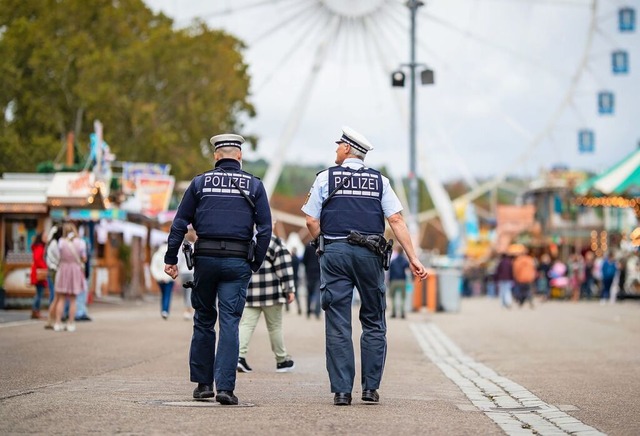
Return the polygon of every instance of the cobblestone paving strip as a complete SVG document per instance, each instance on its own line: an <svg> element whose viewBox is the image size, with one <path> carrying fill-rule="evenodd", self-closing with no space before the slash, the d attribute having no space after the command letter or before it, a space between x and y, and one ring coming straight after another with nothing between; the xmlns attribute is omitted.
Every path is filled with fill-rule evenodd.
<svg viewBox="0 0 640 436"><path fill-rule="evenodd" d="M412 323L410 327L425 355L451 380L456 384L473 404L490 418L509 435L560 435L593 436L605 434L583 423L564 412L557 407L546 403L522 386L498 374L489 367L470 358L433 323Z"/></svg>

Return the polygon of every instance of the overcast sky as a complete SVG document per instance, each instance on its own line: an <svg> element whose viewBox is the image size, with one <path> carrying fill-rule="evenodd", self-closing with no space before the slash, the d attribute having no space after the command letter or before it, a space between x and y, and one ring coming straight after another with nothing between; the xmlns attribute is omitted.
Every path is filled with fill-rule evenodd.
<svg viewBox="0 0 640 436"><path fill-rule="evenodd" d="M417 60L435 70L436 85L418 86L417 100L418 170L435 172L441 180L495 176L502 173L531 176L555 164L595 171L601 171L635 149L640 141L640 32L620 33L617 27L617 9L624 4L640 9L640 0L599 0L597 10L592 14L592 0L431 0L417 12ZM187 26L195 17L204 20L213 28L223 28L243 40L248 46L245 54L253 80L251 96L259 114L247 123L245 133L260 136L260 149L247 157L276 158L282 145L286 162L327 165L334 163L334 140L340 136L342 124L351 126L369 138L376 149L367 156L367 163L375 168L385 164L395 177L409 173L408 100L409 88L391 88L389 71L409 62L409 10L401 0L220 0L211 3L197 0L145 0L150 7L175 19L177 27ZM630 54L630 75L623 76L611 74L611 51L624 49ZM615 92L615 115L598 116L596 94L603 89ZM596 137L595 153L581 154L578 150L578 129L592 128ZM316 74L312 73L315 59L322 59ZM592 16L596 16L594 33L589 31ZM557 112L567 98L570 103L563 112ZM326 56L317 55L326 42Z"/></svg>

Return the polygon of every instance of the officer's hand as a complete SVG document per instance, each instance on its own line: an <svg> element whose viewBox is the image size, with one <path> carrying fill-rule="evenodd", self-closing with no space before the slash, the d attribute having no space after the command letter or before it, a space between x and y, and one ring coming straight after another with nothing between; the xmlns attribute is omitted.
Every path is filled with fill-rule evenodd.
<svg viewBox="0 0 640 436"><path fill-rule="evenodd" d="M177 265L171 265L165 264L164 271L167 275L169 275L172 279L176 279L178 275L178 270Z"/></svg>
<svg viewBox="0 0 640 436"><path fill-rule="evenodd" d="M412 260L410 263L410 268L413 274L421 280L425 280L428 276L428 274L427 270L422 263L418 260Z"/></svg>

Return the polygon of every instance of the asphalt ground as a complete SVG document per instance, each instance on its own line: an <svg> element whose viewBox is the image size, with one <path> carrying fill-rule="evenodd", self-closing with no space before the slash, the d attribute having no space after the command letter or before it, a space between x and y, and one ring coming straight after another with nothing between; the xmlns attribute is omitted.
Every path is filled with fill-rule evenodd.
<svg viewBox="0 0 640 436"><path fill-rule="evenodd" d="M29 320L27 311L11 312L11 317L26 318L0 323L0 369L0 434L139 434L382 435L398 434L459 435L535 434L587 434L640 435L640 304L636 301L602 305L597 302L536 302L535 307L501 309L497 300L477 297L463 300L458 313L409 313L406 319L389 319L387 362L378 404L364 404L360 399L359 374L353 390L354 400L350 407L334 407L324 360L324 321L299 315L294 305L284 316L285 341L296 366L291 373L278 373L263 321L257 326L247 358L254 372L238 374L236 392L243 408L191 400L194 384L189 382L188 355L192 326L182 318L182 299L175 294L170 319L161 319L158 300L95 302L89 309L94 322L77 323L77 332L54 332L43 328L45 322ZM354 306L354 345L358 348L359 324ZM531 408L508 409L515 399ZM497 395L494 382L509 392Z"/></svg>

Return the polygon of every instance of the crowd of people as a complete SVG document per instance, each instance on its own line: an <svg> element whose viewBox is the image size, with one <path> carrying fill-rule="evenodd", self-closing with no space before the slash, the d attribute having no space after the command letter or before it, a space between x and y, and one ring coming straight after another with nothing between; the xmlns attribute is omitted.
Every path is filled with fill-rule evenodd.
<svg viewBox="0 0 640 436"><path fill-rule="evenodd" d="M77 226L70 222L66 222L59 226L53 226L46 236L42 233L37 233L31 246L32 260L30 280L36 289L32 307L31 319L46 319L45 329L50 329L59 332L65 331L72 332L76 331L76 321L91 321L87 307L89 267L89 242L78 230ZM45 318L41 314L41 308L45 290L48 289L49 296L48 305L48 314Z"/></svg>
<svg viewBox="0 0 640 436"><path fill-rule="evenodd" d="M564 259L560 256L551 256L547 251L537 255L529 254L524 246L522 252L502 253L482 262L466 259L463 269L462 296L486 295L499 298L503 307L511 307L514 300L521 306L527 301L533 306L533 295L539 296L541 300L560 299L573 301L599 299L603 304L627 293L635 293L640 284L640 261L635 253L617 253L611 252L597 254L590 250L580 251L574 250Z"/></svg>

